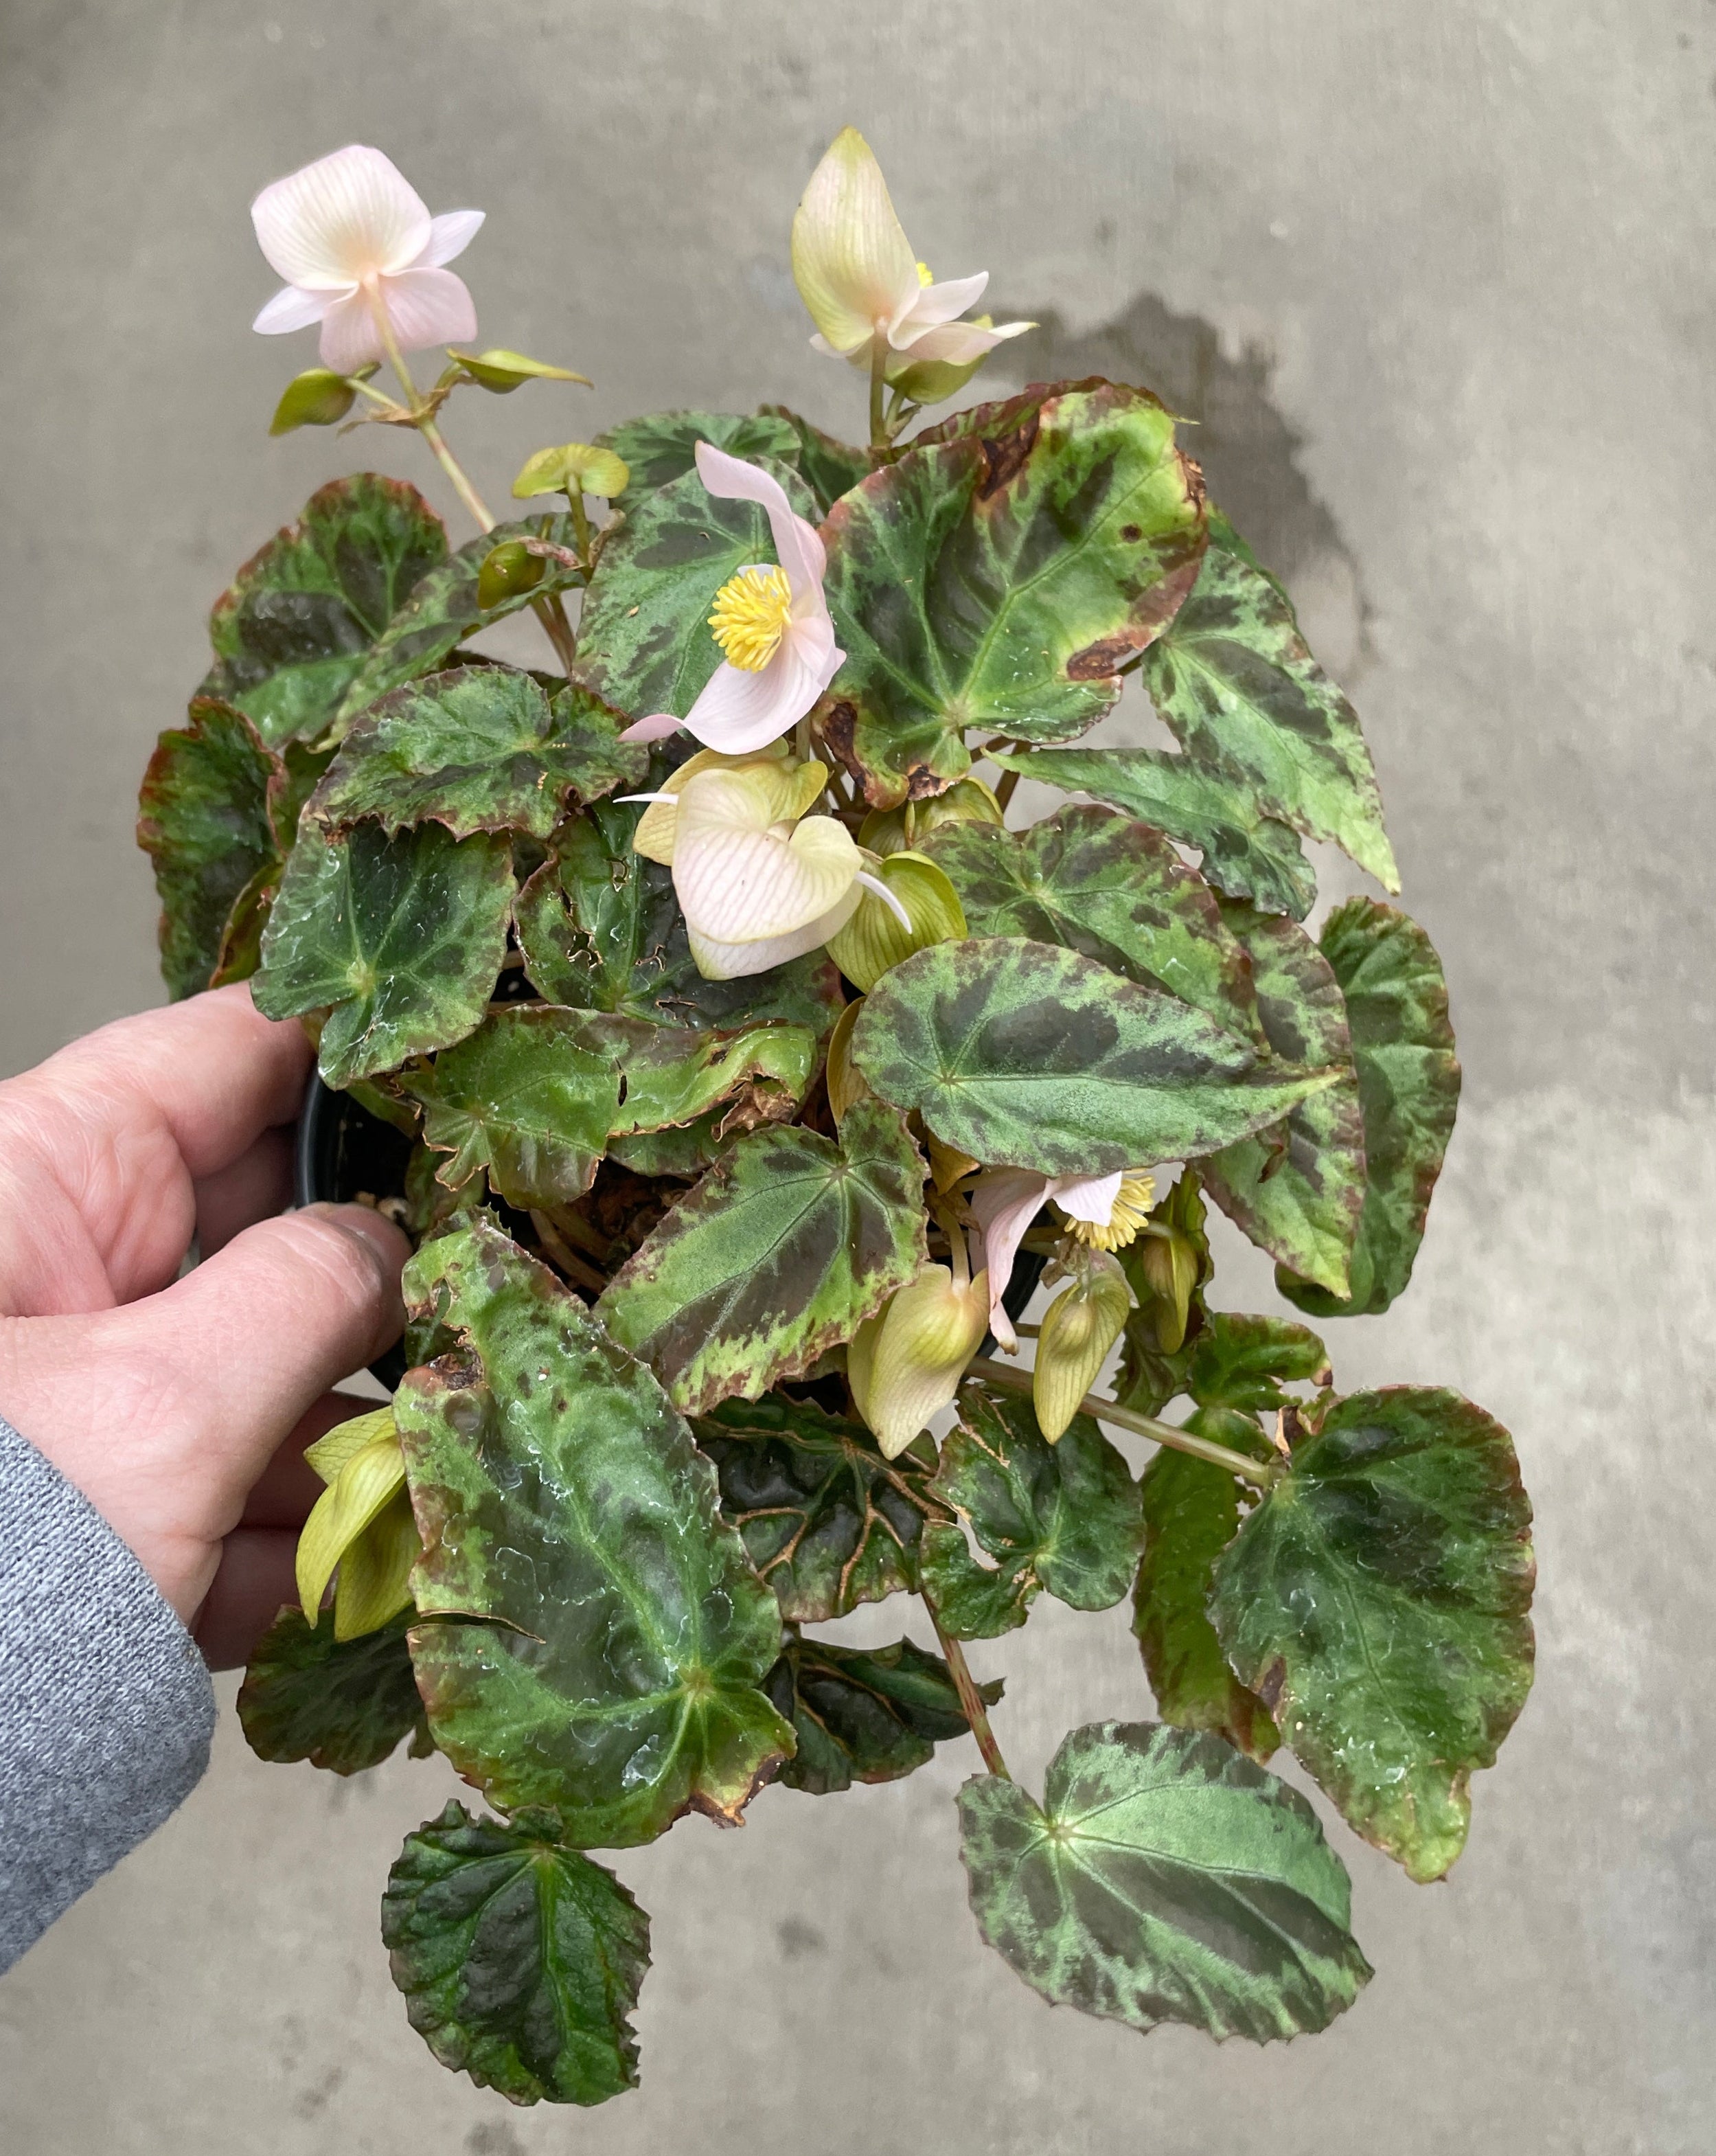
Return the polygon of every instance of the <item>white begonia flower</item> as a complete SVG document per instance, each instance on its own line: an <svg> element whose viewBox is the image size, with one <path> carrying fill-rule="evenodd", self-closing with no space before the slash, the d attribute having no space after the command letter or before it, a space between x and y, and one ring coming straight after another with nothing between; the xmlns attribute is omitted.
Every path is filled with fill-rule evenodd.
<svg viewBox="0 0 1716 2156"><path fill-rule="evenodd" d="M991 1170L980 1178L971 1191L970 1206L982 1240L982 1260L991 1283L990 1330L1006 1353L1017 1353L1018 1342L1013 1324L1001 1303L1021 1240L1044 1204L1053 1200L1068 1217L1070 1232L1079 1240L1103 1250L1121 1248L1132 1241L1143 1224L1154 1194L1154 1181L1148 1174L1128 1174L1122 1171L1091 1178L1052 1178L1030 1170L1010 1168Z"/></svg>
<svg viewBox="0 0 1716 2156"><path fill-rule="evenodd" d="M848 1346L848 1373L855 1404L887 1458L895 1458L956 1395L961 1379L987 1328L988 1282L982 1271L968 1278L962 1250L957 1270L934 1262L925 1264L914 1281L897 1291L881 1312L862 1325Z"/></svg>
<svg viewBox="0 0 1716 2156"><path fill-rule="evenodd" d="M793 511L780 481L756 466L699 441L695 452L697 470L709 493L719 498L751 501L763 507L768 518L779 564L754 563L740 567L716 595L709 624L724 658L681 722L661 713L641 718L622 733L622 739L653 741L682 726L708 747L734 756L756 751L775 741L809 712L843 662L822 592L827 557L818 531Z"/></svg>
<svg viewBox="0 0 1716 2156"><path fill-rule="evenodd" d="M434 217L389 158L372 147L353 144L264 187L251 207L261 251L287 285L261 310L252 326L263 334L281 334L320 324L320 357L325 366L344 376L387 356L377 316L384 308L392 335L403 352L472 338L477 328L474 305L465 284L443 265L464 251L484 221L483 211L458 210Z"/></svg>
<svg viewBox="0 0 1716 2156"><path fill-rule="evenodd" d="M794 280L818 331L811 341L817 350L868 367L878 336L899 359L886 362L890 375L907 365L931 361L966 364L1035 325L1024 321L991 326L956 320L977 302L987 285L988 272L936 284L916 257L895 213L879 166L865 139L850 126L835 139L812 175L795 214L791 239Z"/></svg>

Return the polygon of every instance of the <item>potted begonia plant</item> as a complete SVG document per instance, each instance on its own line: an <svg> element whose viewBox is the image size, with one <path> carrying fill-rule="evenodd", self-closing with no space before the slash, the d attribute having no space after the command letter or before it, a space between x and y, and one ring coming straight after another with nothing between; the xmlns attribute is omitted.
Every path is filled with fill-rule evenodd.
<svg viewBox="0 0 1716 2156"><path fill-rule="evenodd" d="M498 525L440 432L453 398L582 378L507 349L483 348L455 258L480 215L434 216L379 151L349 147L264 190L253 212L264 254L287 282L255 327L320 331L320 363L287 387L274 429L376 421L419 432L479 527L458 545L410 485L365 473L322 487L214 604L210 673L148 767L140 829L161 887L164 972L175 995L248 977L263 1012L304 1020L320 1050L303 1159L306 1194L368 1195L409 1229L408 1330L392 1402L324 1436L309 1455L326 1486L300 1543L299 1594L257 1650L238 1705L257 1752L353 1774L396 1750L441 1751L488 1806L452 1804L407 1839L383 1896L382 1929L411 2019L439 2058L515 2101L599 2102L637 2082L630 2012L648 1961L646 1916L595 1851L648 1842L691 1810L731 1825L771 1780L817 1796L907 1774L969 1732L982 1761L957 1806L979 1932L1044 1997L1146 2030L1165 2019L1262 2041L1324 2027L1368 1981L1343 1866L1309 1803L1263 1763L1290 1752L1347 1824L1422 1881L1444 1876L1466 1839L1470 1774L1493 1762L1531 1680L1529 1514L1508 1433L1452 1391L1406 1386L1340 1395L1313 1326L1211 1301L1211 1204L1275 1261L1282 1295L1316 1323L1385 1310L1409 1281L1460 1085L1441 967L1423 930L1384 899L1350 897L1310 932L1313 839L1397 889L1373 767L1352 707L1308 650L1287 593L1218 511L1150 388L1097 379L1044 384L925 424L1022 324L972 319L985 278L933 281L908 244L870 149L848 128L813 172L791 227L791 267L824 352L851 366L869 422L861 449L786 410L657 413L532 455L512 485L525 513ZM1037 1796L1012 1779L962 1643L1007 1634L1044 1593L1083 1611L1129 1609L1142 1668L1114 1718L1068 1734ZM912 1598L923 1638L861 1650L827 1628L889 1595ZM1177 748L1103 746L1099 729L1135 675ZM544 631L540 668L498 664L474 640L527 608ZM445 366L420 387L408 355L444 345ZM1021 778L1058 805L1022 824Z"/></svg>

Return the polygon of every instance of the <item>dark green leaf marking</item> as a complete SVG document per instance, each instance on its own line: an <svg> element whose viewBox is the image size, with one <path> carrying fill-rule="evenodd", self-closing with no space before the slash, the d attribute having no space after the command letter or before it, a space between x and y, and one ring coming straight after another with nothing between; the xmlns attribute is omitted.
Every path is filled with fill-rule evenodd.
<svg viewBox="0 0 1716 2156"><path fill-rule="evenodd" d="M1051 2001L1147 2030L1166 2020L1187 2022L1219 2039L1238 2035L1262 2043L1324 2028L1351 2003L1372 1973L1350 1930L1350 1881L1304 1798L1211 1735L1144 1723L1100 1722L1071 1732L1050 1764L1042 1809L1017 1784L981 1776L960 1792L962 1845L974 1912L983 1936L1032 1988Z"/></svg>
<svg viewBox="0 0 1716 2156"><path fill-rule="evenodd" d="M472 1817L457 1801L407 1838L390 1874L382 1909L382 1929L394 1982L406 1998L409 2020L441 2063L520 2104L550 2101L592 2106L638 2085L637 2042L629 2020L649 1961L649 1920L614 1875L558 1840L552 1815L526 1813L510 1824Z"/></svg>
<svg viewBox="0 0 1716 2156"><path fill-rule="evenodd" d="M904 1639L884 1649L858 1650L791 1635L767 1685L779 1710L795 1728L798 1749L777 1777L787 1785L816 1795L844 1790L854 1782L878 1783L899 1779L931 1759L935 1744L968 1734L968 1725L946 1662ZM997 1680L978 1688L986 1704L996 1704L1003 1691Z"/></svg>
<svg viewBox="0 0 1716 2156"><path fill-rule="evenodd" d="M659 1388L552 1275L479 1219L424 1244L406 1271L406 1295L420 1323L432 1312L463 1344L406 1378L394 1400L424 1553L412 1578L419 1611L444 1621L418 1625L411 1640L419 1685L438 1748L499 1808L552 1806L571 1846L623 1846L653 1840L690 1808L732 1823L793 1742L759 1686L778 1656L778 1609L717 1511L715 1475Z"/></svg>
<svg viewBox="0 0 1716 2156"><path fill-rule="evenodd" d="M552 701L531 675L503 666L453 668L407 685L378 701L354 724L309 806L310 819L327 831L371 818L389 832L428 820L438 821L461 839L478 831L517 830L546 839L559 822L569 793L586 800L642 783L649 759L643 746L618 742L619 719L586 690L564 690Z"/></svg>
<svg viewBox="0 0 1716 2156"><path fill-rule="evenodd" d="M1200 849L1206 880L1233 896L1251 900L1261 909L1303 918L1316 897L1316 878L1294 829L1275 816L1252 787L1226 772L1211 769L1191 757L1151 750L1047 748L1025 753L991 752L989 759L1001 767L1069 792L1086 792L1150 824L1176 840Z"/></svg>
<svg viewBox="0 0 1716 2156"><path fill-rule="evenodd" d="M846 1341L894 1291L914 1278L926 1253L922 1162L899 1115L869 1100L849 1111L838 1143L802 1127L759 1132L740 1140L663 1219L609 1286L597 1306L615 1339L648 1363L677 1404L695 1414L735 1394L753 1400L779 1380L807 1371L827 1349Z"/></svg>
<svg viewBox="0 0 1716 2156"><path fill-rule="evenodd" d="M1265 1045L1247 952L1224 924L1211 892L1157 830L1099 806L1069 807L1019 833L971 822L945 824L929 833L920 848L945 870L958 891L971 937L1018 937L1076 951L1144 986L1157 988L1190 1004L1228 1030ZM1307 1066L1313 1059L1288 1055L1283 1060Z"/></svg>
<svg viewBox="0 0 1716 2156"><path fill-rule="evenodd" d="M722 658L707 621L717 593L740 567L776 560L767 517L757 504L712 497L693 468L644 497L604 545L582 607L576 677L614 707L636 716L663 711L683 718ZM798 513L814 517L814 506L797 472L773 457L750 459L781 482Z"/></svg>
<svg viewBox="0 0 1716 2156"><path fill-rule="evenodd" d="M892 1463L885 1460L866 1427L772 1391L754 1403L726 1401L693 1424L698 1444L716 1465L724 1516L739 1529L753 1564L775 1590L783 1620L817 1623L844 1615L862 1604L918 1589L919 1552L925 1519L945 1517L929 1486L935 1449L922 1437Z"/></svg>
<svg viewBox="0 0 1716 2156"><path fill-rule="evenodd" d="M336 1642L330 1621L312 1629L296 1608L283 1608L252 1654L236 1704L246 1740L259 1758L273 1762L301 1761L347 1776L379 1764L392 1754L403 1738L412 1736L414 1756L431 1748L405 1634L413 1615L405 1612L382 1629L348 1641Z"/></svg>
<svg viewBox="0 0 1716 2156"><path fill-rule="evenodd" d="M545 557L541 576L529 588L506 593L486 607L479 601L479 581L483 564L497 546L536 539L569 552L576 549L576 533L569 513L502 524L465 545L421 576L346 688L336 716L342 729L368 705L417 676L438 670L461 643L536 601L581 585L584 572L558 558Z"/></svg>
<svg viewBox="0 0 1716 2156"><path fill-rule="evenodd" d="M1528 1695L1532 1673L1530 1512L1508 1432L1480 1409L1449 1390L1398 1388L1350 1396L1330 1409L1318 1431L1296 1445L1290 1471L1249 1517L1216 1572L1212 1617L1237 1674L1269 1704L1285 1742L1326 1790L1350 1825L1421 1881L1441 1877L1461 1851L1468 1826L1470 1772L1490 1764Z"/></svg>
<svg viewBox="0 0 1716 2156"><path fill-rule="evenodd" d="M438 519L414 487L377 475L361 474L333 481L310 497L298 523L283 529L245 565L213 610L208 628L216 661L200 692L233 703L249 717L270 747L322 733L407 594L447 557L446 535Z"/></svg>
<svg viewBox="0 0 1716 2156"><path fill-rule="evenodd" d="M1350 1261L1350 1295L1345 1299L1278 1266L1276 1282L1283 1293L1313 1316L1374 1314L1386 1309L1409 1281L1457 1112L1461 1079L1441 963L1422 927L1394 908L1356 897L1336 910L1324 924L1320 945L1344 994L1361 1106L1367 1172L1361 1216Z"/></svg>
<svg viewBox="0 0 1716 2156"><path fill-rule="evenodd" d="M1274 1121L1330 1079L1277 1062L1171 995L1137 984L1071 951L1034 942L990 937L932 946L889 971L866 1000L853 1033L853 1057L876 1093L903 1109L916 1109L938 1139L991 1166L1020 1166L1052 1175L1092 1175L1208 1152Z"/></svg>
<svg viewBox="0 0 1716 2156"><path fill-rule="evenodd" d="M390 839L371 823L323 842L311 831L294 848L262 942L262 966L254 991L258 1009L274 1019L327 1010L319 1048L322 1075L336 1087L395 1068L410 1057L450 1045L474 1031L483 1016L504 957L514 888L509 848L499 837L480 834L458 842L439 824L425 824Z"/></svg>
<svg viewBox="0 0 1716 2156"><path fill-rule="evenodd" d="M640 416L598 435L597 445L617 454L629 468L630 480L622 501L628 518L643 496L695 470L695 449L700 440L745 461L766 458L791 465L798 459L798 435L786 415L765 412L749 416L691 410L679 410Z"/></svg>
<svg viewBox="0 0 1716 2156"><path fill-rule="evenodd" d="M1296 1106L1282 1125L1239 1141L1204 1162L1203 1176L1211 1194L1251 1240L1288 1270L1341 1297L1348 1292L1352 1253L1365 1203L1366 1170L1365 1127L1345 998L1329 963L1295 922L1229 900L1222 913L1251 958L1264 1031L1275 1053L1288 1062L1340 1070L1336 1083Z"/></svg>
<svg viewBox="0 0 1716 2156"><path fill-rule="evenodd" d="M966 1520L981 1548L997 1561L993 1571L974 1560L958 1526L931 1523L924 1532L921 1582L946 1633L956 1638L987 1637L1022 1624L1039 1588L1080 1610L1105 1609L1122 1599L1132 1584L1143 1535L1140 1496L1124 1460L1088 1416L1079 1414L1053 1447L1041 1435L1031 1402L1019 1396L991 1396L971 1382L959 1394L959 1424L945 1442L930 1492Z"/></svg>
<svg viewBox="0 0 1716 2156"><path fill-rule="evenodd" d="M1238 1681L1227 1663L1206 1609L1215 1563L1238 1529L1241 1489L1236 1478L1211 1464L1164 1447L1147 1466L1140 1484L1147 1536L1135 1592L1133 1627L1160 1712L1165 1721L1177 1727L1210 1731L1260 1762L1267 1759L1279 1743L1279 1734L1263 1702ZM1195 1415L1190 1426L1224 1442L1227 1432L1206 1428Z"/></svg>
<svg viewBox="0 0 1716 2156"><path fill-rule="evenodd" d="M451 1156L438 1167L438 1181L456 1190L485 1168L494 1193L517 1208L568 1204L588 1188L618 1112L622 1074L614 1055L587 1040L580 1014L541 1006L521 1005L495 1009L469 1039L442 1052L429 1070L403 1075L400 1089L423 1109L423 1135L428 1147Z"/></svg>
<svg viewBox="0 0 1716 2156"><path fill-rule="evenodd" d="M223 937L238 901L254 880L267 881L280 860L269 812L269 786L279 767L248 719L230 705L201 698L191 705L189 726L164 732L148 764L140 796L137 842L151 857L161 909L159 933L162 975L175 1000L207 988L222 955Z"/></svg>
<svg viewBox="0 0 1716 2156"><path fill-rule="evenodd" d="M1028 741L1067 740L1087 730L1119 696L1118 667L1160 634L1193 584L1205 541L1201 480L1175 446L1173 418L1146 393L1107 385L1057 395L995 432L913 449L863 481L833 507L824 530L829 559L825 588L846 661L822 707L822 735L858 775L877 807L940 791L970 766L961 730L982 726Z"/></svg>

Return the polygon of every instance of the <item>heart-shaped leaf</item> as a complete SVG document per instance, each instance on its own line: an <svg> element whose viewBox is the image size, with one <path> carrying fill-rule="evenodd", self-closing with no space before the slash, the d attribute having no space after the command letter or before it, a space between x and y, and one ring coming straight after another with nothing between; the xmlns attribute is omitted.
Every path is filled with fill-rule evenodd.
<svg viewBox="0 0 1716 2156"><path fill-rule="evenodd" d="M1051 1176L1088 1177L1207 1152L1275 1121L1331 1079L1274 1061L1175 997L1139 985L1071 951L1030 941L997 937L941 944L919 952L889 973L866 999L853 1033L853 1056L876 1093L903 1109L917 1110L939 1141L987 1164L1026 1168Z"/></svg>
<svg viewBox="0 0 1716 2156"><path fill-rule="evenodd" d="M1013 1782L977 1777L960 1792L962 1845L974 1913L985 1939L1044 1998L1145 2030L1170 2020L1262 2043L1324 2028L1351 2003L1372 1973L1350 1930L1350 1881L1304 1798L1213 1736L1154 1725L1107 1722L1073 1730L1050 1763L1042 1808Z"/></svg>
<svg viewBox="0 0 1716 2156"><path fill-rule="evenodd" d="M784 1620L815 1624L844 1615L862 1604L918 1589L919 1551L925 1520L945 1516L929 1487L935 1449L923 1438L889 1462L864 1425L772 1391L752 1404L726 1400L693 1425L699 1447L716 1464L724 1516L738 1528L754 1565L775 1591Z"/></svg>
<svg viewBox="0 0 1716 2156"><path fill-rule="evenodd" d="M394 1403L425 1553L412 1578L422 1623L411 1644L436 1744L501 1810L541 1804L559 1813L562 1839L577 1847L627 1845L654 1839L689 1808L733 1822L793 1741L759 1687L778 1655L778 1609L717 1511L715 1474L657 1383L549 1272L479 1219L423 1245L406 1271L407 1297L420 1323L432 1312L462 1345L405 1378Z"/></svg>
<svg viewBox="0 0 1716 2156"><path fill-rule="evenodd" d="M1339 1296L1347 1293L1353 1249L1365 1204L1366 1163L1364 1122L1345 998L1329 961L1294 921L1229 900L1223 916L1250 957L1264 1030L1273 1050L1287 1062L1340 1070L1335 1084L1295 1106L1283 1125L1237 1142L1205 1161L1202 1173L1211 1194L1251 1240L1288 1269Z"/></svg>
<svg viewBox="0 0 1716 2156"><path fill-rule="evenodd" d="M354 724L309 804L309 819L327 831L371 818L389 832L428 820L437 820L461 838L479 831L516 830L545 839L560 820L569 793L587 800L642 782L649 760L643 745L619 742L617 717L585 690L568 689L551 700L533 676L509 667L454 668L409 684L377 701Z"/></svg>
<svg viewBox="0 0 1716 2156"><path fill-rule="evenodd" d="M1173 418L1147 393L1107 385L1051 396L1013 424L907 451L838 501L826 524L828 601L846 660L820 710L822 735L861 779L876 807L939 791L970 767L962 731L980 726L1028 741L1063 741L1083 732L1112 707L1121 686L1117 668L1159 634L1193 584L1205 540L1201 480L1175 446Z"/></svg>
<svg viewBox="0 0 1716 2156"><path fill-rule="evenodd" d="M1418 1881L1440 1877L1459 1855L1468 1833L1470 1772L1489 1764L1524 1702L1532 1677L1530 1513L1509 1434L1482 1410L1450 1391L1401 1387L1353 1395L1333 1405L1314 1433L1295 1446L1289 1471L1250 1516L1217 1569L1211 1611L1224 1650L1241 1679L1270 1704L1284 1741L1317 1779L1355 1830L1395 1857Z"/></svg>
<svg viewBox="0 0 1716 2156"><path fill-rule="evenodd" d="M269 1017L284 1018L326 1009L319 1052L324 1080L336 1087L396 1068L411 1056L448 1045L474 1031L481 1021L504 957L514 889L510 851L504 839L480 833L460 842L438 824L424 824L390 839L374 824L363 824L325 842L307 832L290 855L262 943L262 965L253 989L258 1009Z"/></svg>
<svg viewBox="0 0 1716 2156"><path fill-rule="evenodd" d="M878 1102L862 1101L848 1114L838 1143L802 1127L759 1132L740 1141L664 1218L604 1292L598 1307L614 1337L648 1363L679 1405L697 1413L735 1394L753 1400L778 1380L807 1370L827 1348L847 1341L893 1291L915 1276L926 1255L922 1163L899 1116Z"/></svg>
<svg viewBox="0 0 1716 2156"><path fill-rule="evenodd" d="M1394 908L1356 897L1335 910L1324 924L1319 943L1343 993L1362 1114L1366 1171L1362 1212L1350 1261L1350 1294L1343 1297L1278 1265L1276 1283L1284 1295L1313 1316L1375 1314L1386 1310L1409 1281L1455 1120L1461 1081L1442 965L1423 928Z"/></svg>
<svg viewBox="0 0 1716 2156"><path fill-rule="evenodd" d="M321 734L407 595L447 557L446 534L438 519L414 487L373 473L331 481L310 499L297 524L284 528L243 567L211 612L209 632L216 660L199 693L233 703L251 719L270 747Z"/></svg>
<svg viewBox="0 0 1716 2156"><path fill-rule="evenodd" d="M816 1795L844 1790L854 1782L877 1783L897 1779L931 1759L936 1744L966 1735L970 1728L946 1662L904 1639L886 1648L859 1650L793 1635L771 1674L768 1687L781 1712L794 1724L798 1749L777 1777L787 1785ZM1004 1687L998 1680L978 1687L986 1706L999 1701Z"/></svg>
<svg viewBox="0 0 1716 2156"><path fill-rule="evenodd" d="M223 939L238 902L254 880L269 881L280 860L269 811L269 787L279 767L247 717L230 705L201 698L191 705L189 726L163 732L147 767L139 799L138 843L151 856L162 909L159 932L162 975L175 999L206 989L221 959Z"/></svg>
<svg viewBox="0 0 1716 2156"><path fill-rule="evenodd" d="M615 1876L557 1840L552 1816L527 1813L510 1823L474 1818L453 1800L440 1816L409 1835L391 1871L382 1910L382 1932L395 1984L406 1997L409 2020L441 2063L521 2104L543 2100L592 2106L638 2084L637 2041L629 2021L649 1962L649 1920Z"/></svg>
<svg viewBox="0 0 1716 2156"><path fill-rule="evenodd" d="M414 1757L432 1749L405 1634L412 1614L403 1614L383 1628L347 1640L337 1640L332 1624L310 1627L300 1609L283 1608L252 1654L236 1704L245 1738L259 1758L273 1762L304 1761L345 1776L362 1771L391 1757L404 1738L412 1736Z"/></svg>
<svg viewBox="0 0 1716 2156"><path fill-rule="evenodd" d="M1015 937L1072 949L1139 983L1177 996L1228 1030L1265 1045L1247 953L1224 924L1212 894L1158 831L1097 805L1071 807L1018 833L976 822L943 824L928 834L923 848L947 873L958 892L972 937ZM1307 1066L1313 1060L1300 1056L1283 1059Z"/></svg>
<svg viewBox="0 0 1716 2156"><path fill-rule="evenodd" d="M991 1395L971 1382L958 1394L959 1424L944 1443L930 1494L962 1516L981 1548L998 1562L993 1571L972 1558L959 1527L933 1522L925 1531L921 1562L923 1586L945 1632L956 1638L987 1637L1022 1624L1040 1588L1078 1609L1105 1609L1122 1599L1132 1585L1143 1535L1141 1501L1127 1463L1088 1415L1077 1415L1053 1446L1042 1436L1032 1404L1021 1397Z"/></svg>

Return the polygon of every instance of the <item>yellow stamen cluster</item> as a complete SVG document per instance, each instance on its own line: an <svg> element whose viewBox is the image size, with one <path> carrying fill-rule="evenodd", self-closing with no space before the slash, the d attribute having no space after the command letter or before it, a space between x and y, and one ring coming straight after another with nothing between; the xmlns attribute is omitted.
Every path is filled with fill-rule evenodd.
<svg viewBox="0 0 1716 2156"><path fill-rule="evenodd" d="M791 593L786 572L778 566L752 565L739 570L719 591L708 623L727 661L741 670L760 673L775 655L791 614Z"/></svg>
<svg viewBox="0 0 1716 2156"><path fill-rule="evenodd" d="M1124 1176L1106 1225L1070 1218L1064 1222L1068 1233L1086 1246L1109 1252L1129 1246L1145 1224L1155 1198L1155 1180L1149 1173Z"/></svg>
<svg viewBox="0 0 1716 2156"><path fill-rule="evenodd" d="M920 288L928 288L934 281L933 275L927 264L920 259L916 263L916 269Z"/></svg>

